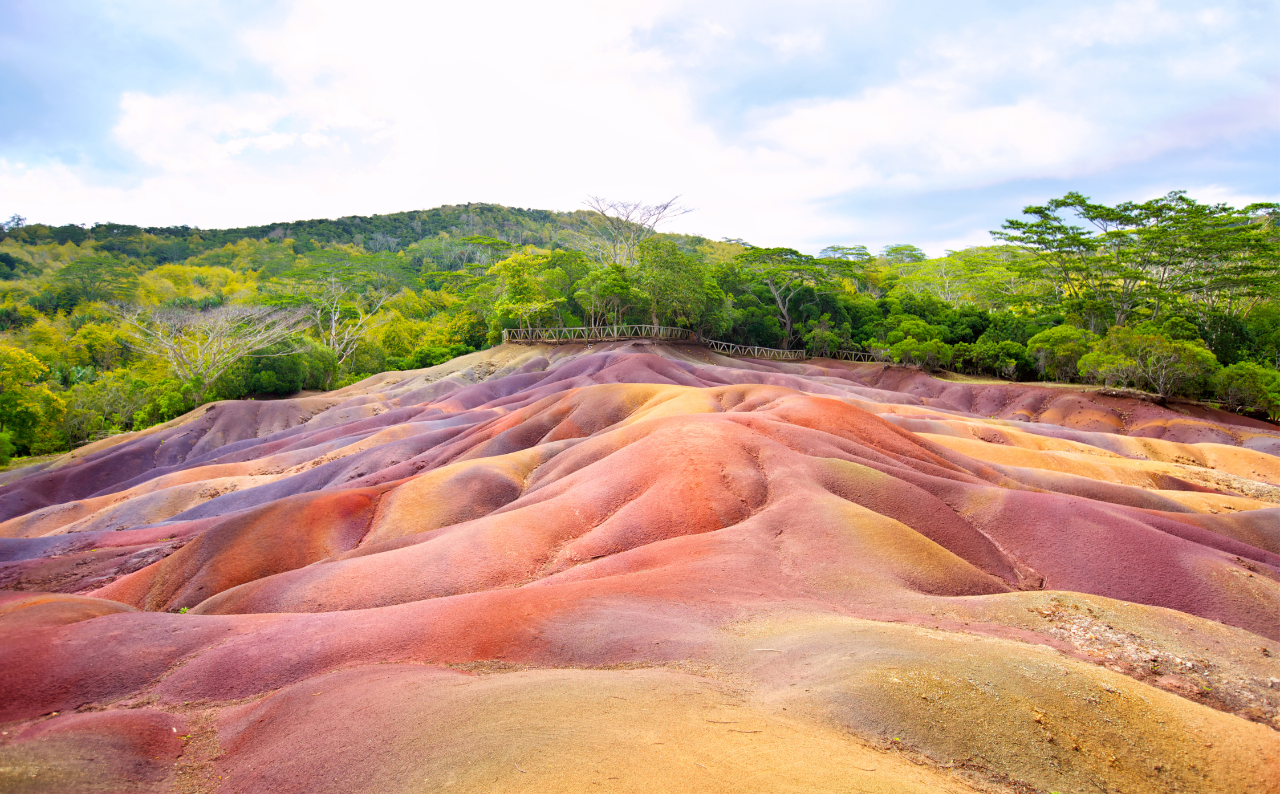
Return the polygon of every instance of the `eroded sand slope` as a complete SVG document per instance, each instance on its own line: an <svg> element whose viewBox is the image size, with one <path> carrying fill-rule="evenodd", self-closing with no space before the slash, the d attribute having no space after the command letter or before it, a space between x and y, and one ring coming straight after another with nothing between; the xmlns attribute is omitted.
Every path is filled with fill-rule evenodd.
<svg viewBox="0 0 1280 800"><path fill-rule="evenodd" d="M589 348L501 346L424 371L384 374L337 392L295 400L219 402L159 428L97 444L29 473L0 475L0 790L11 791L1139 791L1280 792L1280 429L1229 415L1046 386L947 383L909 370L817 360L799 366L734 360L701 349L632 343Z"/></svg>

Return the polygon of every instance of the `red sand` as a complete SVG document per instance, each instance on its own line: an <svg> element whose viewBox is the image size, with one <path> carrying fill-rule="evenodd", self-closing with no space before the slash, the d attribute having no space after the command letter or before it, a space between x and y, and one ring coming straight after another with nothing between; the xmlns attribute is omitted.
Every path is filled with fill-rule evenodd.
<svg viewBox="0 0 1280 800"><path fill-rule="evenodd" d="M733 360L695 348L634 344L586 349L503 346L424 371L381 375L341 391L295 401L219 403L174 425L80 454L0 487L0 767L0 789L11 791L930 791L1031 789L1061 791L1280 791L1280 430L1241 418L1041 386L949 383L904 369L821 361L797 366ZM688 714L693 697L714 697L705 713L762 725L730 737Z"/></svg>

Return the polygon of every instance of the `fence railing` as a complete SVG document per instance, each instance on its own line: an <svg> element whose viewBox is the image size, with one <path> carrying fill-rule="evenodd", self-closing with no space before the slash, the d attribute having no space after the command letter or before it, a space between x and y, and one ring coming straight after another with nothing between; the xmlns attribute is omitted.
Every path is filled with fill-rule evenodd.
<svg viewBox="0 0 1280 800"><path fill-rule="evenodd" d="M681 328L646 325L613 325L567 328L529 328L507 329L503 330L503 341L521 343L580 342L614 341L627 339L646 338L674 341L688 341L700 339L696 333Z"/></svg>
<svg viewBox="0 0 1280 800"><path fill-rule="evenodd" d="M881 362L886 360L870 352L862 351L836 350L834 355L828 357L840 360L859 362Z"/></svg>
<svg viewBox="0 0 1280 800"><path fill-rule="evenodd" d="M576 327L570 328L519 328L502 330L503 343L585 343L639 339L697 343L710 349L730 356L787 361L802 361L811 357L805 350L785 350L710 340L695 332L683 328L635 324ZM868 352L839 350L827 357L839 360L874 362L885 360Z"/></svg>
<svg viewBox="0 0 1280 800"><path fill-rule="evenodd" d="M708 349L728 355L750 358L790 361L802 361L808 358L807 352L803 350L788 350L742 345L717 341L698 337L697 341Z"/></svg>

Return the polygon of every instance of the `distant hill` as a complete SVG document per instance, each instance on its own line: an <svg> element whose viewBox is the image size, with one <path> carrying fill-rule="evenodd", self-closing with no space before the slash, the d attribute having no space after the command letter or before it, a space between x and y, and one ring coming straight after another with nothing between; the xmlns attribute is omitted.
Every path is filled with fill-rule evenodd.
<svg viewBox="0 0 1280 800"><path fill-rule="evenodd" d="M552 241L561 224L574 215L544 210L513 208L488 203L469 203L462 205L447 205L427 210L398 212L384 215L356 216L271 223L266 225L220 229L194 229L186 226L142 228L155 236L186 238L194 232L213 247L247 238L292 238L296 240L313 239L318 242L355 243L369 247L377 236L394 238L402 245L447 233L454 235L477 235L490 236L519 244L547 245Z"/></svg>
<svg viewBox="0 0 1280 800"><path fill-rule="evenodd" d="M422 210L376 215L303 220L233 228L202 228L190 226L143 226L111 222L85 227L73 225L55 227L33 222L6 232L8 238L31 245L93 242L100 250L116 252L156 265L181 262L190 257L245 239L296 240L295 251L310 250L310 242L360 245L371 251L399 250L419 241L440 237L487 236L517 244L547 247L559 244L564 226L591 213L585 211L565 212L507 207L488 203L469 203ZM670 235L686 249L694 249L708 240L700 236ZM7 236L0 228L0 241Z"/></svg>

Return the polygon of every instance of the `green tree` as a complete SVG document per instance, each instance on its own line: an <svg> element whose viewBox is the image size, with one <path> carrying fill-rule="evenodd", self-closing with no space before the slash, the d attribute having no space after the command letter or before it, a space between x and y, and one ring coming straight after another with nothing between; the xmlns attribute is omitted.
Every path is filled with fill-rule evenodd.
<svg viewBox="0 0 1280 800"><path fill-rule="evenodd" d="M548 298L543 294L536 278L537 272L545 263L546 257L522 252L515 253L493 265L486 273L498 280L499 294L493 309L499 314L518 319L522 328L526 328L537 322L539 317L562 302L564 298L554 297Z"/></svg>
<svg viewBox="0 0 1280 800"><path fill-rule="evenodd" d="M0 466L8 466L11 461L11 457L16 450L16 445L14 445L12 435L8 432L0 432Z"/></svg>
<svg viewBox="0 0 1280 800"><path fill-rule="evenodd" d="M0 252L0 280L16 280L25 275L38 275L40 270L24 258L8 253Z"/></svg>
<svg viewBox="0 0 1280 800"><path fill-rule="evenodd" d="M701 309L703 297L703 265L699 259L681 251L676 243L667 239L649 238L638 245L638 265L634 273L634 286L648 298L652 324L657 326L668 320L683 325L695 318Z"/></svg>
<svg viewBox="0 0 1280 800"><path fill-rule="evenodd" d="M478 262L492 264L501 260L515 250L517 246L509 242L495 237L480 235L471 235L458 238L458 242L463 245L474 249L483 255Z"/></svg>
<svg viewBox="0 0 1280 800"><path fill-rule="evenodd" d="M274 308L250 306L223 306L205 311L176 308L146 310L122 307L117 310L120 318L134 333L137 349L163 359L177 379L186 387L196 405L200 404L211 386L227 369L250 353L279 343L299 332L306 320L306 310L297 308Z"/></svg>
<svg viewBox="0 0 1280 800"><path fill-rule="evenodd" d="M387 252L368 255L344 249L330 249L308 253L297 266L283 273L268 289L274 304L303 308L320 341L337 355L339 366L346 362L366 335L380 324L379 311L400 292L408 279L406 258Z"/></svg>
<svg viewBox="0 0 1280 800"><path fill-rule="evenodd" d="M896 362L915 366L925 369L936 369L943 365L950 364L953 356L952 348L939 340L935 339L925 342L920 342L912 338L908 338L890 347L890 354Z"/></svg>
<svg viewBox="0 0 1280 800"><path fill-rule="evenodd" d="M115 327L96 322L88 322L80 327L68 343L74 350L77 360L83 365L90 365L105 371L110 371L121 365L127 353L127 343L121 331Z"/></svg>
<svg viewBox="0 0 1280 800"><path fill-rule="evenodd" d="M1115 325L1105 337L1094 343L1091 352L1080 359L1078 369L1083 374L1102 379L1109 384L1118 383L1152 391L1163 397L1194 391L1218 370L1217 358L1200 342L1174 340L1161 333L1144 333Z"/></svg>
<svg viewBox="0 0 1280 800"><path fill-rule="evenodd" d="M214 384L212 394L219 397L239 397L248 393L261 394L288 395L304 389L328 389L337 371L336 355L313 338L301 336L260 349L250 354L228 369Z"/></svg>
<svg viewBox="0 0 1280 800"><path fill-rule="evenodd" d="M131 296L137 284L136 272L122 259L111 255L94 255L79 259L65 266L57 273L56 282L73 290L86 302L126 300Z"/></svg>
<svg viewBox="0 0 1280 800"><path fill-rule="evenodd" d="M1170 316L1161 321L1151 320L1140 323L1134 326L1135 333L1157 333L1177 341L1196 341L1203 344L1199 331L1196 326L1179 316Z"/></svg>
<svg viewBox="0 0 1280 800"><path fill-rule="evenodd" d="M416 326L398 311L393 310L390 315L390 319L381 327L381 331L377 338L390 357L403 357L412 352L418 337Z"/></svg>
<svg viewBox="0 0 1280 800"><path fill-rule="evenodd" d="M1083 356L1078 363L1078 372L1091 380L1102 382L1105 386L1132 386L1138 378L1140 368L1136 359L1121 352L1107 351L1094 351Z"/></svg>
<svg viewBox="0 0 1280 800"><path fill-rule="evenodd" d="M9 441L19 451L36 451L46 429L58 427L65 409L65 403L39 381L47 371L45 365L28 353L16 347L0 344L0 434L7 434Z"/></svg>
<svg viewBox="0 0 1280 800"><path fill-rule="evenodd" d="M1252 342L1252 349L1256 356L1254 360L1268 362L1276 368L1280 370L1280 302L1273 301L1261 304L1250 313L1247 323L1247 330Z"/></svg>
<svg viewBox="0 0 1280 800"><path fill-rule="evenodd" d="M618 325L626 311L640 302L633 290L625 268L618 263L592 270L578 283L574 298L585 312L589 326L606 325L612 316L612 324Z"/></svg>
<svg viewBox="0 0 1280 800"><path fill-rule="evenodd" d="M424 345L416 349L409 357L402 359L399 363L401 369L420 369L438 365L475 351L472 347L461 343L447 346L431 345Z"/></svg>
<svg viewBox="0 0 1280 800"><path fill-rule="evenodd" d="M913 245L905 244L898 244L884 247L880 255L887 263L897 265L921 262L927 260L927 255L919 248Z"/></svg>
<svg viewBox="0 0 1280 800"><path fill-rule="evenodd" d="M575 288L578 284L591 270L592 262L582 253L559 250L544 255L536 276L538 291L545 298L554 298L558 301L553 308L559 327L576 327L582 324L582 320L573 311Z"/></svg>
<svg viewBox="0 0 1280 800"><path fill-rule="evenodd" d="M1070 325L1061 325L1040 332L1028 340L1027 353L1034 360L1041 376L1046 376L1057 381L1070 381L1079 376L1078 365L1081 358L1090 351L1090 346L1098 337L1090 332Z"/></svg>
<svg viewBox="0 0 1280 800"><path fill-rule="evenodd" d="M992 236L1028 250L1041 269L1040 275L1054 284L1061 300L1089 313L1094 330L1105 324L1126 325L1137 311L1144 308L1158 318L1170 304L1194 297L1205 311L1231 315L1243 313L1269 291L1280 272L1280 247L1272 230L1275 204L1255 204L1240 211L1225 204L1203 205L1177 192L1144 203L1128 202L1112 207L1092 202L1089 198L1073 191L1042 206L1027 206L1022 213L1031 220L1008 220ZM1093 230L1069 222L1067 216L1089 224Z"/></svg>
<svg viewBox="0 0 1280 800"><path fill-rule="evenodd" d="M792 313L791 304L800 292L809 289L816 293L829 292L835 289L836 271L831 262L820 262L812 257L788 248L760 248L752 247L735 258L737 262L757 280L767 288L774 301L783 330L783 348L790 348L794 339L795 320Z"/></svg>
<svg viewBox="0 0 1280 800"><path fill-rule="evenodd" d="M1027 360L1027 349L1019 342L1008 340L998 341L980 338L967 352L966 356L978 370L1004 377L1009 380L1014 380L1017 376L1020 368Z"/></svg>
<svg viewBox="0 0 1280 800"><path fill-rule="evenodd" d="M825 258L855 262L861 264L868 264L874 261L874 257L864 245L848 246L833 245L823 249L819 254L819 258Z"/></svg>
<svg viewBox="0 0 1280 800"><path fill-rule="evenodd" d="M1093 233L1064 219L1063 211L1087 219L1098 218L1104 226L1111 210L1092 204L1089 199L1077 193L1070 193L1040 206L1026 206L1022 212L1031 221L1008 219L999 231L991 231L993 237L1023 248L1035 258L1041 275L1054 287L1060 301L1075 301L1101 313L1105 318L1089 317L1090 327L1096 330L1112 323L1122 325L1139 303L1138 291L1143 275L1135 269L1114 269L1117 265L1124 267L1123 262L1102 257L1101 243Z"/></svg>
<svg viewBox="0 0 1280 800"><path fill-rule="evenodd" d="M68 442L73 448L103 435L118 433L132 428L136 414L150 402L153 388L147 381L125 369L119 369L103 373L95 382L76 384L65 394L66 408L63 423Z"/></svg>
<svg viewBox="0 0 1280 800"><path fill-rule="evenodd" d="M950 332L945 325L931 325L914 315L904 314L890 316L886 321L886 328L891 328L884 340L891 345L908 338L913 338L919 341L928 341L933 338L944 340L950 337Z"/></svg>
<svg viewBox="0 0 1280 800"><path fill-rule="evenodd" d="M1214 377L1214 385L1218 399L1226 407L1237 412L1252 408L1265 410L1273 418L1280 416L1280 372L1275 369L1249 362L1240 362L1221 369Z"/></svg>
<svg viewBox="0 0 1280 800"><path fill-rule="evenodd" d="M1040 283L1028 277L1024 262L1028 259L1022 251L1008 245L991 247L973 247L958 251L948 251L947 256L898 267L901 276L896 288L935 296L950 304L972 304L984 309L1007 309L1033 302L1035 294L1044 289Z"/></svg>
<svg viewBox="0 0 1280 800"><path fill-rule="evenodd" d="M838 326L832 321L830 313L823 313L817 320L813 320L805 324L807 331L804 336L805 347L810 352L822 356L832 355L835 351L850 347L851 328L850 324L846 322Z"/></svg>

